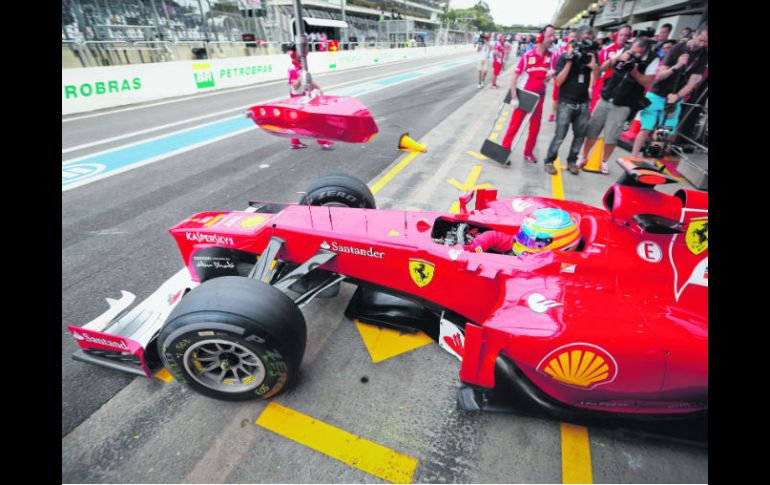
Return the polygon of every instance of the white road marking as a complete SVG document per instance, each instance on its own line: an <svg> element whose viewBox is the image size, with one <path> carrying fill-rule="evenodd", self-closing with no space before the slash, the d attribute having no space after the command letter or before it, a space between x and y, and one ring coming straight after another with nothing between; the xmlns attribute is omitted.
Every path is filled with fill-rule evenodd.
<svg viewBox="0 0 770 485"><path fill-rule="evenodd" d="M164 153L158 156L144 160L140 162L107 172L101 175L84 179L80 182L76 182L66 186L62 187L62 192L64 192L95 181L99 180L128 171L163 159L195 149L232 137L257 129L257 125L234 132L196 144L187 146L171 152Z"/></svg>

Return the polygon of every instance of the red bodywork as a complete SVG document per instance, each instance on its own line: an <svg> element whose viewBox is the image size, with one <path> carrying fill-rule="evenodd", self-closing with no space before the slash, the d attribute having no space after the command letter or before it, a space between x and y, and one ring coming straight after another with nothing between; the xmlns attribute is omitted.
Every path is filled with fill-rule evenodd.
<svg viewBox="0 0 770 485"><path fill-rule="evenodd" d="M247 114L261 129L275 136L290 138L300 138L304 137L352 143L367 143L379 132L377 126L368 109L356 98L343 96L317 96L315 97L294 97L274 102L253 106L248 109Z"/></svg>
<svg viewBox="0 0 770 485"><path fill-rule="evenodd" d="M276 258L301 264L323 247L339 254L321 268L381 286L452 311L467 319L460 379L465 383L491 388L495 385L494 364L500 352L508 356L539 389L562 403L580 408L621 413L673 414L699 411L708 408L707 232L705 246L697 233L707 231L708 194L681 189L674 197L655 191L652 187L612 186L604 197L606 211L574 202L535 197L496 200L494 191L478 191L475 210L455 214L290 205L274 215L239 212L210 212L198 214L171 229L194 280L198 277L193 257L197 251L214 246L261 254L273 235L286 241ZM578 217L585 244L578 252L548 252L524 256L463 252L460 246L446 246L432 240L431 230L437 220L470 222L514 235L526 216L540 207L560 207ZM631 217L652 210L657 214L682 223L684 234L656 234L643 231ZM410 262L417 261L433 266L432 279L420 286L410 273Z"/></svg>

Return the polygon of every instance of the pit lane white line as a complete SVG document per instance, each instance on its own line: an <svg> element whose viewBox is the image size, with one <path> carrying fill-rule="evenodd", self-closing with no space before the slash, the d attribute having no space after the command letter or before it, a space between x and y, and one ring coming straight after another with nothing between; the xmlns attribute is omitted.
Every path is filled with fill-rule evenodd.
<svg viewBox="0 0 770 485"><path fill-rule="evenodd" d="M285 98L285 95L265 100L256 101L248 104L221 111L149 128L142 130L62 149L62 154L69 153L116 141L133 137L176 126L182 125L196 121L246 109L257 104L270 102ZM214 95L224 94L276 84L283 84L285 81L267 83L230 90L223 92L211 93L192 97L119 110L108 113L101 113L92 116L98 116L164 104ZM386 74L380 74L337 84L326 87L327 91L353 84L366 82L375 79L388 77L416 70L414 68L399 70ZM421 66L417 69L423 70L450 62L445 59L444 60ZM371 66L364 69L369 69L382 66ZM401 61L390 65L410 61ZM87 118L91 116L85 116L77 119ZM71 119L61 121L73 121Z"/></svg>

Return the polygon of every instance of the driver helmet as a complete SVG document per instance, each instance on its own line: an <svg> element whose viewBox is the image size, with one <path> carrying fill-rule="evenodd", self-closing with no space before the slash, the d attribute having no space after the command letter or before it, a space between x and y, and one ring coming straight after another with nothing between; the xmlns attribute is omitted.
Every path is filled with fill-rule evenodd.
<svg viewBox="0 0 770 485"><path fill-rule="evenodd" d="M564 210L555 208L541 208L533 212L531 216L525 219L519 231L514 238L512 250L517 255L537 253L549 250L561 250L565 251L574 250L580 242L580 232L574 217Z"/></svg>

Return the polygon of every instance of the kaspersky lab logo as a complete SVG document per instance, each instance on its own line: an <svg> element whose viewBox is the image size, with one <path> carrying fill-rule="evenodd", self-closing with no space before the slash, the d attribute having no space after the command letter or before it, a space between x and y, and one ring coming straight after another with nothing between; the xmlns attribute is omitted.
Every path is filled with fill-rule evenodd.
<svg viewBox="0 0 770 485"><path fill-rule="evenodd" d="M211 70L210 64L206 63L201 63L192 65L193 72L195 79L196 85L198 89L215 87L214 73Z"/></svg>

